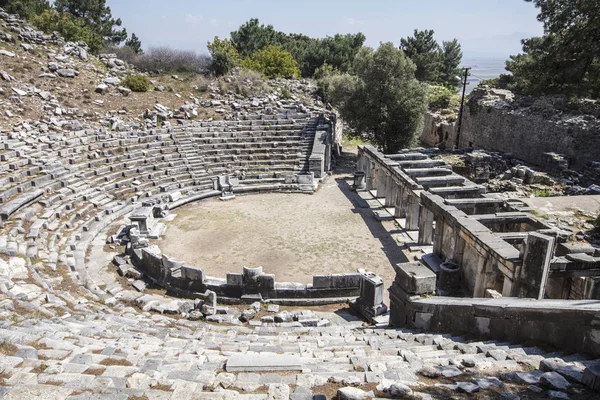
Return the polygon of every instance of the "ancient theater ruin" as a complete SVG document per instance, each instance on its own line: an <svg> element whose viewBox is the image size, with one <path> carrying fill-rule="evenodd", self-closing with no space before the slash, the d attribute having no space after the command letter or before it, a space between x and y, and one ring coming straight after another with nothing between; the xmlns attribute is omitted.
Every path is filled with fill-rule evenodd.
<svg viewBox="0 0 600 400"><path fill-rule="evenodd" d="M91 55L83 42L68 42L56 34L44 34L18 16L0 11L0 107L8 122L0 122L0 398L13 399L344 399L532 398L587 399L600 397L600 219L592 226L600 208L600 149L596 118L545 122L530 109L509 112L504 91L474 92L461 135L456 126L428 112L420 146L386 154L372 144L343 142L344 122L336 110L321 99L312 80L275 79L259 84L236 72L192 91L180 76L161 76L146 97L118 85L132 69L114 54ZM269 90L246 96L233 86L264 86Z"/></svg>

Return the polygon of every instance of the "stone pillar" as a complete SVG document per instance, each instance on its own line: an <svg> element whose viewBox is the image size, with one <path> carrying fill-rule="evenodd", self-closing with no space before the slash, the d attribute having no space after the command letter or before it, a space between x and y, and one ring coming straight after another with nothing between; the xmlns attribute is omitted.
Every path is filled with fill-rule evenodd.
<svg viewBox="0 0 600 400"><path fill-rule="evenodd" d="M406 211L406 230L419 230L419 216L420 200L418 196L411 192L408 197L408 205Z"/></svg>
<svg viewBox="0 0 600 400"><path fill-rule="evenodd" d="M442 252L443 243L444 223L444 219L441 217L436 217L435 219L436 223L436 227L434 232L433 245L433 253L439 256Z"/></svg>
<svg viewBox="0 0 600 400"><path fill-rule="evenodd" d="M368 191L372 190L373 186L373 175L372 164L370 160L371 159L365 158L364 170L366 174L365 180L366 182L366 190Z"/></svg>
<svg viewBox="0 0 600 400"><path fill-rule="evenodd" d="M509 278L506 276L504 276L503 286L502 291L502 296L505 297L510 297L512 293L513 283L513 281Z"/></svg>
<svg viewBox="0 0 600 400"><path fill-rule="evenodd" d="M533 298L540 300L544 298L545 288L548 277L550 264L553 254L555 238L535 232L531 232L528 236L525 246L523 259L523 263L518 281L518 286L517 293L518 297Z"/></svg>
<svg viewBox="0 0 600 400"><path fill-rule="evenodd" d="M392 175L391 174L387 176L386 188L385 197L385 204L384 202L385 207L392 207L394 206L393 199L393 194L394 194L396 190L395 188L396 184Z"/></svg>
<svg viewBox="0 0 600 400"><path fill-rule="evenodd" d="M430 294L435 292L436 284L436 275L427 267L419 262L412 262L395 265L396 276L394 281L389 289L390 297L390 326L398 327L411 326L415 315L411 307L411 301L421 295Z"/></svg>
<svg viewBox="0 0 600 400"><path fill-rule="evenodd" d="M372 160L370 163L370 185L368 188L369 191L377 190L378 184L378 167Z"/></svg>
<svg viewBox="0 0 600 400"><path fill-rule="evenodd" d="M385 198L386 189L387 183L387 172L385 168L381 166L378 170L377 186L376 191L377 191L376 196L378 198Z"/></svg>
<svg viewBox="0 0 600 400"><path fill-rule="evenodd" d="M419 225L419 230L418 245L429 245L433 244L434 228L433 230L434 215L429 209L422 205L420 205L418 227Z"/></svg>
<svg viewBox="0 0 600 400"><path fill-rule="evenodd" d="M394 216L396 218L406 218L406 212L408 197L408 190L405 186L398 185L396 190L397 190L395 205L395 209Z"/></svg>
<svg viewBox="0 0 600 400"><path fill-rule="evenodd" d="M367 272L361 275L360 286L360 296L355 302L351 303L352 307L354 308L366 318L370 320L387 312L387 307L383 302L383 297L384 283L382 278L375 274L370 272Z"/></svg>

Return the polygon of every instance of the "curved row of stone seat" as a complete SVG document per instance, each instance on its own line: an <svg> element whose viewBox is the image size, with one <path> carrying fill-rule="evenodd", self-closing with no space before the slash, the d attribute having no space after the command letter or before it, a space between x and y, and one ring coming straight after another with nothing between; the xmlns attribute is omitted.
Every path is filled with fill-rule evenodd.
<svg viewBox="0 0 600 400"><path fill-rule="evenodd" d="M242 326L216 326L197 321L175 320L165 316L136 311L130 307L117 312L104 305L75 306L72 315L54 319L33 319L19 323L8 321L0 322L0 339L11 346L11 354L3 356L0 362L3 370L0 395L10 398L34 398L40 395L72 399L111 396L117 398L133 396L160 399L246 399L305 398L320 394L323 386L369 388L377 387L379 392L389 392L392 384L411 387L416 398L433 387L470 392L481 391L492 396L504 393L518 395L536 390L545 396L574 391L582 395L593 395L582 388L585 367L594 363L581 354L568 355L492 341L481 342L450 335L423 334L408 330L380 329L364 329L354 322L326 327L305 327L299 322ZM275 397L275 391L283 392L283 397ZM442 380L453 385L438 386Z"/></svg>
<svg viewBox="0 0 600 400"><path fill-rule="evenodd" d="M165 195L174 191L195 193L213 188L216 176L240 170L248 180L246 185L260 185L263 177L267 184L274 178L281 180L284 174L300 170L297 156L309 146L301 143L312 139L304 133L306 127L296 128L297 121L285 120L279 125L264 125L268 133L258 129L263 125L250 125L231 123L213 123L208 134L200 126L198 133L190 132L193 128L135 133L120 133L76 132L71 137L37 145L28 139L24 141L10 140L5 142L6 152L0 155L0 182L12 185L0 193L0 215L16 228L0 234L0 238L8 244L5 252L11 255L22 253L32 259L37 257L55 269L59 261L70 267L77 277L85 280L84 258L87 247L96 234L114 219L130 210L130 203L139 199ZM233 151L239 155L217 159L221 144L209 146L183 144L182 134L192 136L199 142L217 139L225 145L223 151ZM262 139L281 141L282 146L265 148ZM251 142L252 135L260 135L261 141ZM308 117L298 121L309 122Z"/></svg>

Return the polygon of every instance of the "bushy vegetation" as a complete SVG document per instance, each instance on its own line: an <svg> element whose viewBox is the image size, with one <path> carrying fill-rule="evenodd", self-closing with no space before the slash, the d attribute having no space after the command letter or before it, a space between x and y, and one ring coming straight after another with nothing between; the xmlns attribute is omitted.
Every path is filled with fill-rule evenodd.
<svg viewBox="0 0 600 400"><path fill-rule="evenodd" d="M450 41L444 41L441 45L436 42L433 30L428 30L420 31L415 29L414 36L401 39L401 49L407 57L416 64L415 78L419 81L437 85L443 85L449 88L456 89L460 84L460 77L461 73L459 66L462 60L462 53L461 46L457 39Z"/></svg>
<svg viewBox="0 0 600 400"><path fill-rule="evenodd" d="M216 36L212 42L208 42L207 46L212 59L211 69L216 76L224 75L230 72L239 62L239 55L237 50L229 39L221 39Z"/></svg>
<svg viewBox="0 0 600 400"><path fill-rule="evenodd" d="M13 14L17 14L25 18L29 18L35 15L41 14L46 10L50 8L50 3L46 0L0 0L0 7L4 9L7 12Z"/></svg>
<svg viewBox="0 0 600 400"><path fill-rule="evenodd" d="M106 4L106 0L55 0L53 4L54 8L61 14L68 14L73 17L82 22L91 30L102 37L102 39L108 42L117 44L122 42L127 39L127 33L124 28L118 29L123 23L119 18L115 19L112 17L111 10Z"/></svg>
<svg viewBox="0 0 600 400"><path fill-rule="evenodd" d="M93 52L99 52L108 43L117 45L126 40L126 46L132 48L137 54L141 53L141 43L138 37L134 34L127 40L127 31L123 28L119 29L122 23L120 19L112 17L110 7L106 7L106 0L56 0L51 4L46 0L0 0L0 6L10 13L18 14L27 19L34 25L46 33L57 32L68 41L84 41Z"/></svg>
<svg viewBox="0 0 600 400"><path fill-rule="evenodd" d="M543 23L545 34L541 37L535 37L522 40L523 53L511 56L506 63L506 69L513 75L503 75L495 81L487 82L498 87L528 94L564 94L580 97L590 97L596 99L600 97L600 28L600 2L596 0L582 0L578 1L562 0L524 0L532 3L540 9L537 19Z"/></svg>
<svg viewBox="0 0 600 400"><path fill-rule="evenodd" d="M427 93L425 85L415 79L415 64L406 57L403 52L394 47L391 42L381 44L377 51L366 47L361 49L355 58L352 67L353 75L347 74L326 76L319 81L319 86L326 100L338 108L341 116L355 135L376 145L387 153L393 153L404 147L410 146L421 129L423 116L427 105Z"/></svg>
<svg viewBox="0 0 600 400"><path fill-rule="evenodd" d="M103 46L104 42L102 36L88 27L82 19L75 18L69 14L61 13L54 9L47 9L40 14L32 16L30 19L33 25L46 33L57 32L68 41L82 41L86 43L92 52L98 52Z"/></svg>
<svg viewBox="0 0 600 400"><path fill-rule="evenodd" d="M429 109L433 110L452 109L456 109L460 104L460 99L458 95L452 90L444 86L434 85L428 87L427 95L428 105Z"/></svg>
<svg viewBox="0 0 600 400"><path fill-rule="evenodd" d="M130 89L134 92L147 92L150 88L150 81L148 77L140 74L134 75L129 75L124 79L122 80L121 84L126 87Z"/></svg>
<svg viewBox="0 0 600 400"><path fill-rule="evenodd" d="M231 33L231 41L241 58L245 59L250 57L258 51L270 46L277 46L291 53L297 63L302 75L306 77L312 77L317 69L327 63L341 72L347 72L351 66L354 58L366 39L362 33L342 35L337 35L320 39L311 38L301 34L289 34L275 30L273 26L260 24L259 19L251 19Z"/></svg>
<svg viewBox="0 0 600 400"><path fill-rule="evenodd" d="M207 72L211 64L210 58L206 55L202 55L192 51L175 49L167 47L150 47L147 52L141 55L133 55L129 51L129 58L126 53L130 50L125 49L122 53L118 53L119 56L124 55L124 60L134 65L143 72L160 73L171 72L182 73L203 73Z"/></svg>
<svg viewBox="0 0 600 400"><path fill-rule="evenodd" d="M241 62L242 67L262 73L265 77L270 79L279 77L284 78L289 78L298 77L301 75L296 61L290 52L285 50L280 47L271 45L257 51Z"/></svg>

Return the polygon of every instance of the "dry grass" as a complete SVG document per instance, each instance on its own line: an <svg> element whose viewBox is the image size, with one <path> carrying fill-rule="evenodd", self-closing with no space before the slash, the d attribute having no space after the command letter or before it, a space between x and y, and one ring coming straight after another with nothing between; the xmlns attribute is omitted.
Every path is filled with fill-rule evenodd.
<svg viewBox="0 0 600 400"><path fill-rule="evenodd" d="M47 366L43 361L42 363L31 370L30 372L36 374L40 374L44 372L47 367Z"/></svg>
<svg viewBox="0 0 600 400"><path fill-rule="evenodd" d="M18 348L14 345L6 341L2 341L1 343L0 341L0 354L3 354L7 356L13 356L18 350Z"/></svg>
<svg viewBox="0 0 600 400"><path fill-rule="evenodd" d="M171 386L159 383L151 386L150 385L150 389L153 390L158 390L168 392L172 392L173 390L171 387Z"/></svg>
<svg viewBox="0 0 600 400"><path fill-rule="evenodd" d="M98 363L105 366L132 366L131 362L123 358L107 358Z"/></svg>
<svg viewBox="0 0 600 400"><path fill-rule="evenodd" d="M105 370L104 368L88 368L87 370L83 372L83 374L97 376L99 376L103 374Z"/></svg>
<svg viewBox="0 0 600 400"><path fill-rule="evenodd" d="M6 380L10 378L11 376L11 375L2 370L1 372L0 370L0 386L6 386Z"/></svg>
<svg viewBox="0 0 600 400"><path fill-rule="evenodd" d="M65 383L65 382L57 380L55 381L51 380L44 383L47 385L59 386L63 386Z"/></svg>

